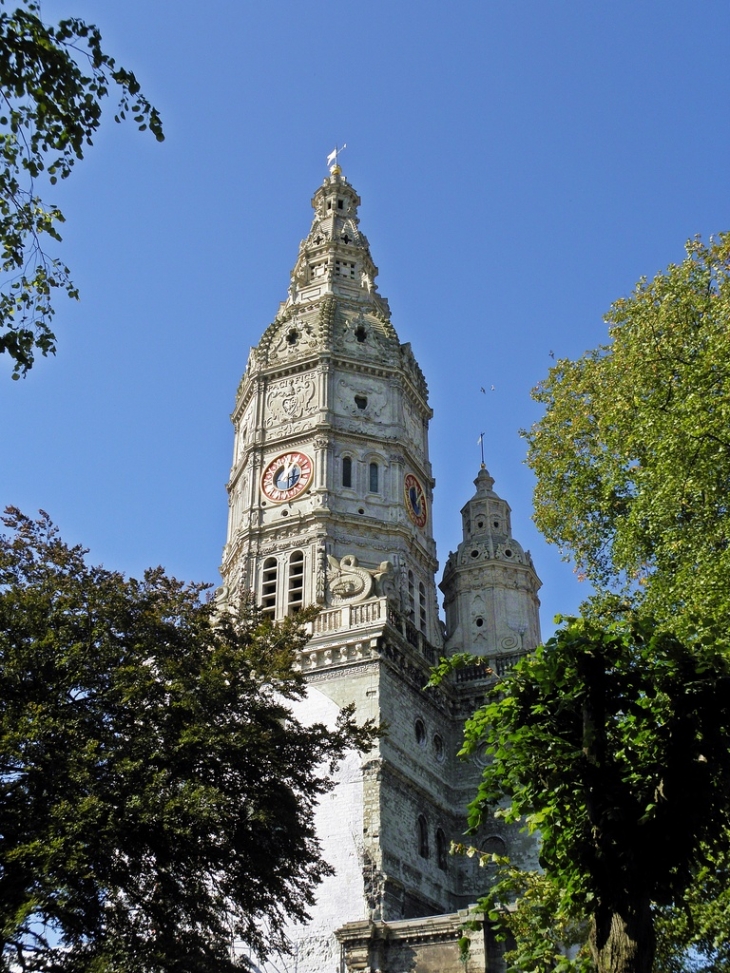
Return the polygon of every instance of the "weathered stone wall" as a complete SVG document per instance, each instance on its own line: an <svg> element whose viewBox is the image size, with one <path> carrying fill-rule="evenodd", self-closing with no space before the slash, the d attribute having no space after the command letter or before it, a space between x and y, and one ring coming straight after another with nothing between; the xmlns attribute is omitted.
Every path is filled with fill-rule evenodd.
<svg viewBox="0 0 730 973"><path fill-rule="evenodd" d="M502 965L496 952L488 947L482 926L467 931L463 926L469 915L466 911L457 913L397 922L370 922L350 923L337 931L337 936L342 946L342 973L486 973L502 973Z"/></svg>
<svg viewBox="0 0 730 973"><path fill-rule="evenodd" d="M317 891L317 902L308 925L292 924L287 932L293 948L290 956L276 956L266 963L260 963L254 956L250 957L254 969L264 973L283 973L290 970L300 973L340 973L340 948L333 931L345 923L365 918L368 914L363 879L363 828L364 814L363 759L354 751L347 754L336 772L336 788L323 797L316 811L315 821L324 859L335 868L335 874L324 879ZM306 699L292 706L296 717L305 723L322 722L333 727L340 707L317 688L310 686Z"/></svg>

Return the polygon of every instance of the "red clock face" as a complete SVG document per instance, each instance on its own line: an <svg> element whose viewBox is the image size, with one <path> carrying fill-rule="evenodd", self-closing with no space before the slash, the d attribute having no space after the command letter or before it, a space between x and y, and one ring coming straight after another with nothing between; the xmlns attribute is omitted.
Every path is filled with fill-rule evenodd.
<svg viewBox="0 0 730 973"><path fill-rule="evenodd" d="M269 500L276 503L289 501L303 492L311 481L313 469L312 462L309 457L299 451L291 451L278 456L268 464L264 471L261 483L262 491Z"/></svg>
<svg viewBox="0 0 730 973"><path fill-rule="evenodd" d="M409 473L405 476L404 483L404 497L407 511L412 521L417 527L422 528L425 526L427 519L427 503L424 490L421 484L415 475Z"/></svg>

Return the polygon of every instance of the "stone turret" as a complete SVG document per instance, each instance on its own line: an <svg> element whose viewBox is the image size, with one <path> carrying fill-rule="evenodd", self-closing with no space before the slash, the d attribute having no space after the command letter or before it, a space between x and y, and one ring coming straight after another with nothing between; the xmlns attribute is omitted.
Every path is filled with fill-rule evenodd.
<svg viewBox="0 0 730 973"><path fill-rule="evenodd" d="M446 653L467 652L486 657L497 672L521 655L535 648L540 640L539 607L538 591L541 585L534 568L530 554L511 536L511 511L508 503L493 490L494 480L483 464L475 480L476 492L461 510L463 538L456 552L449 554L440 586L443 593L446 618Z"/></svg>

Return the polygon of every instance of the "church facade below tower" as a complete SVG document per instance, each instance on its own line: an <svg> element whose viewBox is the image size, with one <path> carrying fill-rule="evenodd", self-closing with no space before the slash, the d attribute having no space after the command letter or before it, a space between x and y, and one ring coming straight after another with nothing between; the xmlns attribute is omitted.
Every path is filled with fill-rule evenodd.
<svg viewBox="0 0 730 973"><path fill-rule="evenodd" d="M252 351L236 397L234 457L229 484L229 526L221 571L229 598L252 597L276 620L315 604L320 610L300 662L308 680L307 719L334 720L340 708L355 701L359 715L387 724L388 731L367 756L352 755L341 767L339 784L319 808L318 829L325 855L337 872L322 885L310 925L291 928L292 968L301 973L339 973L352 969L393 969L409 951L441 957L441 935L453 953L459 914L482 892L483 877L472 860L449 855L450 842L463 839L466 806L480 773L478 760L467 766L456 759L464 719L478 704L484 689L484 666L463 672L438 690L424 691L430 668L444 652L470 651L503 667L539 642L538 580L529 557L511 536L508 505L493 492L493 479L482 469L477 478L477 494L463 509L464 540L448 561L444 579L446 630L439 618L435 578L437 566L431 519L434 483L428 449L428 388L409 344L400 342L376 284L377 270L358 220L359 196L335 165L313 197L314 220L300 246L285 302ZM520 836L495 827L478 838L488 847L511 851L517 860L529 853Z"/></svg>

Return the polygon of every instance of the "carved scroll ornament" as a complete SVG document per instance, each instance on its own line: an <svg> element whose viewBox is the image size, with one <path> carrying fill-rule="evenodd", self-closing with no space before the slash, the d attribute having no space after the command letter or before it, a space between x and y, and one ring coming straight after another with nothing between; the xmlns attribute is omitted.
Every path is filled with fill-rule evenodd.
<svg viewBox="0 0 730 973"><path fill-rule="evenodd" d="M328 588L331 604L335 606L345 604L355 604L366 600L375 593L376 582L387 579L392 570L392 564L388 561L383 561L377 569L373 570L358 566L358 561L355 555L345 555L339 562L334 556L328 555Z"/></svg>

